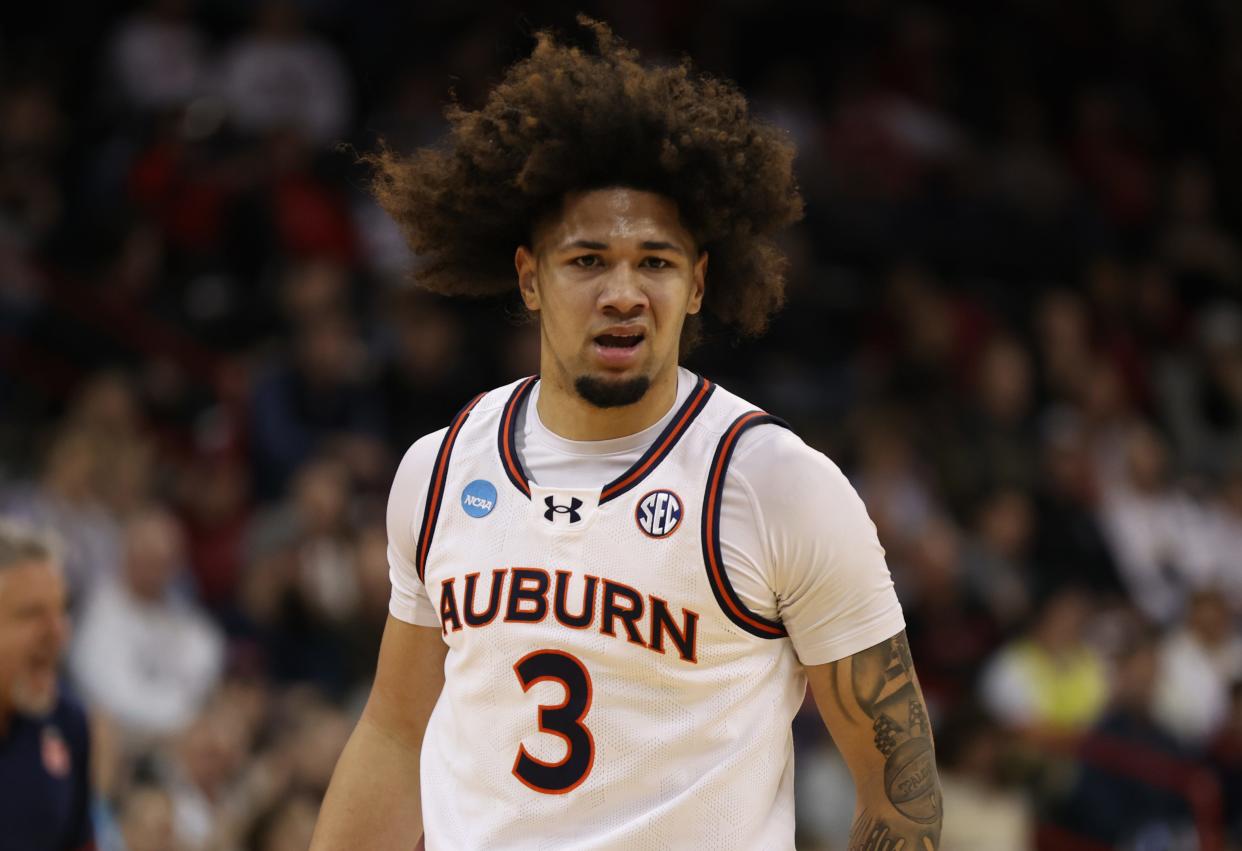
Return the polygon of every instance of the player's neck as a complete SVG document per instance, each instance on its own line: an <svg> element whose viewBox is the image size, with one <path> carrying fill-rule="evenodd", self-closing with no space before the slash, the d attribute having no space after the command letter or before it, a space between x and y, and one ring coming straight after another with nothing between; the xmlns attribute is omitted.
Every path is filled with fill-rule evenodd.
<svg viewBox="0 0 1242 851"><path fill-rule="evenodd" d="M634 434L654 424L666 414L675 402L677 393L678 371L674 368L651 380L652 384L642 398L632 405L604 408L595 407L580 396L568 380L545 371L541 382L537 405L538 414L544 426L558 436L569 440L590 441L614 439Z"/></svg>

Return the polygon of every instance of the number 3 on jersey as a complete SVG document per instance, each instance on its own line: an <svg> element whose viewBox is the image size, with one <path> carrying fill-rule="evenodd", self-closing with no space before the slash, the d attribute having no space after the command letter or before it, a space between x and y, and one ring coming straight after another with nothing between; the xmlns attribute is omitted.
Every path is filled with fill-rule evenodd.
<svg viewBox="0 0 1242 851"><path fill-rule="evenodd" d="M565 700L557 705L540 704L538 712L538 731L561 737L566 743L566 755L557 763L545 762L531 756L521 744L512 770L516 778L535 791L546 794L565 794L580 785L590 773L594 758L594 742L590 731L582 722L590 708L592 700L592 685L590 677L582 662L570 654L556 650L540 650L528 654L513 666L524 692L541 681L554 681L565 688Z"/></svg>

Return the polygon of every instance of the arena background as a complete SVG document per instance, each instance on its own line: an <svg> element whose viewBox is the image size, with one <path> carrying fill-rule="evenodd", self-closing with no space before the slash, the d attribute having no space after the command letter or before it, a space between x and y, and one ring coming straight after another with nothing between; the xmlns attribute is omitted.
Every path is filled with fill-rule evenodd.
<svg viewBox="0 0 1242 851"><path fill-rule="evenodd" d="M783 417L842 466L865 499L887 551L936 729L946 800L945 849L1242 848L1242 265L1242 5L1231 0L1014 0L1006 3L782 2L525 4L352 0L7 4L0 33L0 461L3 513L54 529L65 541L76 635L65 676L96 717L97 820L101 849L303 849L334 761L368 687L388 594L382 505L400 453L480 390L536 370L537 338L512 301L452 303L412 291L400 237L367 196L356 158L383 138L400 151L437 140L450 91L470 106L547 24L578 40L573 11L599 15L654 62L690 55L702 69L737 79L755 109L794 137L808 217L784 241L792 260L789 305L763 340L741 344L714 333L690 365ZM800 848L843 849L852 807L849 779L811 706L796 722Z"/></svg>

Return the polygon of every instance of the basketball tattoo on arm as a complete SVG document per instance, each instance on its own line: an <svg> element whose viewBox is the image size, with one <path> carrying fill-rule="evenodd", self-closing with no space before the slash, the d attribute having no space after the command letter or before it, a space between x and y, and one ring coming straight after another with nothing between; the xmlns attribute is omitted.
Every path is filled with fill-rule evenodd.
<svg viewBox="0 0 1242 851"><path fill-rule="evenodd" d="M874 734L873 745L883 759L883 791L897 818L864 809L855 822L847 851L934 851L938 846L943 807L929 721L917 683L905 631L835 665L849 664L848 672L838 669L832 679L839 706L846 706L841 689L850 689L855 703L864 712Z"/></svg>

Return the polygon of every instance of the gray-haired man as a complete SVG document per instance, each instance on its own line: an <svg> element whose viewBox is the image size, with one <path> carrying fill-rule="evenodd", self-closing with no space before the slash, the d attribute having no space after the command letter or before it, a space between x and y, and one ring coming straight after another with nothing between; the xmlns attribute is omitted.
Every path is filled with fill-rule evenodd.
<svg viewBox="0 0 1242 851"><path fill-rule="evenodd" d="M89 733L84 711L61 693L58 682L59 661L68 637L65 582L53 550L36 535L8 523L0 523L0 790L0 845L32 851L86 851L95 847L89 813Z"/></svg>

